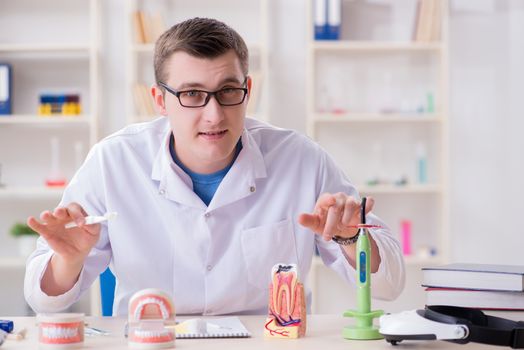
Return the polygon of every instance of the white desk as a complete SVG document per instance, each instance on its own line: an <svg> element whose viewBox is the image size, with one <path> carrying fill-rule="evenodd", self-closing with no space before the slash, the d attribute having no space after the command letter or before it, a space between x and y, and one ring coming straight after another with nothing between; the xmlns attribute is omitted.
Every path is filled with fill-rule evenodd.
<svg viewBox="0 0 524 350"><path fill-rule="evenodd" d="M395 347L383 340L365 341L351 341L342 338L341 331L344 326L352 323L351 319L336 315L308 315L306 337L295 340L285 339L268 339L263 337L263 328L265 317L261 316L243 316L239 317L246 327L252 334L252 338L190 339L177 339L175 345L176 349L210 349L215 350L226 349L259 350L257 349L330 350L344 349L359 350L381 349L390 350L416 349L420 348L431 349L488 349L495 350L504 348L472 343L461 345L443 341L404 341ZM112 332L107 336L85 336L84 349L128 349L127 340L124 336L124 325L126 320L122 318L87 317L86 321L90 326ZM22 349L38 349L37 330L34 317L14 317L15 328L26 327L28 331L25 339L20 341L9 340L0 347L1 350ZM524 319L524 312L511 312L497 315L515 320Z"/></svg>

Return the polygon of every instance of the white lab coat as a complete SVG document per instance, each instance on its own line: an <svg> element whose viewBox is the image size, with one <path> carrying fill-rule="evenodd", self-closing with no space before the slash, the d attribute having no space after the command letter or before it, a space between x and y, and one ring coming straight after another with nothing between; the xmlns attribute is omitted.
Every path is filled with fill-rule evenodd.
<svg viewBox="0 0 524 350"><path fill-rule="evenodd" d="M36 312L55 312L66 308L76 301L108 265L117 277L113 315L126 315L128 302L134 292L147 288L159 288L173 295L177 313L188 314L266 313L271 269L275 263L293 263L298 265L300 278L307 285L307 277L316 245L325 264L337 272L349 283L355 283L355 272L336 243L326 241L297 223L298 214L312 211L320 194L342 192L358 197L356 190L329 156L313 141L293 131L281 129L247 118L242 136L243 147L235 162L219 186L208 207L193 191L191 179L173 161L168 150L170 130L166 117L151 122L132 125L106 138L93 147L84 163L65 190L61 205L76 201L91 215L101 215L107 212L118 212L117 218L102 225L101 238L87 258L78 281L71 290L60 296L50 297L40 290L40 280L53 253L41 237L37 249L28 260L25 281L25 298ZM379 269L372 277L372 296L391 300L400 294L404 284L404 265L398 242L386 228L374 232L373 236L380 250L381 262ZM376 216L369 214L368 222L382 224Z"/></svg>

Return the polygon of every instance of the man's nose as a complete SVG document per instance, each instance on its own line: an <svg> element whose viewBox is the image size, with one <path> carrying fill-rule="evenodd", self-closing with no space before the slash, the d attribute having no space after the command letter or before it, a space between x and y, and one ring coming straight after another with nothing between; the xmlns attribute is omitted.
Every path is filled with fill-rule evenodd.
<svg viewBox="0 0 524 350"><path fill-rule="evenodd" d="M214 122L215 123L224 119L223 107L219 104L216 98L216 96L211 96L208 102L203 108L202 115L205 120L210 122Z"/></svg>

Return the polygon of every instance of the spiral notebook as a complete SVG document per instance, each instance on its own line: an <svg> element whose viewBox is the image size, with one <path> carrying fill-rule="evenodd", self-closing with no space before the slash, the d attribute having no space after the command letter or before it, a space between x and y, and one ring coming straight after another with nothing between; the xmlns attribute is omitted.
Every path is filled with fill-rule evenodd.
<svg viewBox="0 0 524 350"><path fill-rule="evenodd" d="M187 338L237 338L250 337L251 333L247 330L238 317L223 317L225 318L195 319L187 320L175 326L176 338L182 339Z"/></svg>

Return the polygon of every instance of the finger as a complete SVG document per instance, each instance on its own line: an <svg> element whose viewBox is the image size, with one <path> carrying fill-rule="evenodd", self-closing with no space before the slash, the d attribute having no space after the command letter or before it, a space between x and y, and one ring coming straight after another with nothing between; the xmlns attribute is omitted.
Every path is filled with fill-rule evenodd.
<svg viewBox="0 0 524 350"><path fill-rule="evenodd" d="M81 206L77 203L70 203L66 208L68 214L75 223L80 227L82 227L85 223L85 216L87 216L87 214Z"/></svg>
<svg viewBox="0 0 524 350"><path fill-rule="evenodd" d="M333 205L328 209L327 214L326 221L323 232L323 236L326 241L329 241L332 237L337 231L338 224L341 220L342 210L344 206L343 200L341 196L337 195L335 205Z"/></svg>
<svg viewBox="0 0 524 350"><path fill-rule="evenodd" d="M38 233L41 231L45 230L46 226L38 222L34 217L30 216L27 220L27 225L32 229Z"/></svg>
<svg viewBox="0 0 524 350"><path fill-rule="evenodd" d="M69 220L71 219L66 208L62 207L58 207L54 210L53 214L57 219L62 220Z"/></svg>
<svg viewBox="0 0 524 350"><path fill-rule="evenodd" d="M93 236L97 236L99 233L101 228L101 224L97 223L99 224L84 225L81 227L84 231Z"/></svg>
<svg viewBox="0 0 524 350"><path fill-rule="evenodd" d="M336 204L336 196L330 193L324 193L319 196L315 205L315 209L314 209L316 213L327 212L328 209L332 206Z"/></svg>
<svg viewBox="0 0 524 350"><path fill-rule="evenodd" d="M319 232L320 230L319 229L321 225L321 221L319 216L317 215L304 213L299 216L298 221L301 225L310 229L315 232Z"/></svg>
<svg viewBox="0 0 524 350"><path fill-rule="evenodd" d="M372 197L367 197L366 200L366 204L365 213L368 214L371 210L372 212L373 206L374 208L375 201Z"/></svg>
<svg viewBox="0 0 524 350"><path fill-rule="evenodd" d="M345 199L344 210L341 222L343 226L348 226L358 224L360 221L360 215L359 208L360 210L360 205L354 197L350 196ZM368 206L366 203L366 207Z"/></svg>
<svg viewBox="0 0 524 350"><path fill-rule="evenodd" d="M46 224L53 224L57 223L58 220L57 219L49 210L44 210L40 215L40 219Z"/></svg>

